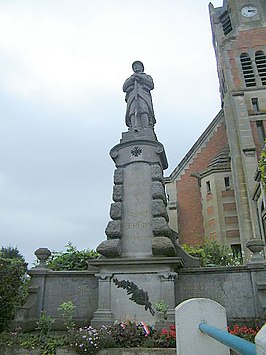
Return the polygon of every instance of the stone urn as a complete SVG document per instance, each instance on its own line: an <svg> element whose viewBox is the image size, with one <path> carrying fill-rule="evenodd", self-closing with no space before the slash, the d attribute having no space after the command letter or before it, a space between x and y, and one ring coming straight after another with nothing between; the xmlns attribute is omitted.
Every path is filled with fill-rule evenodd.
<svg viewBox="0 0 266 355"><path fill-rule="evenodd" d="M250 263L264 263L264 258L261 254L261 252L264 248L265 247L265 243L262 239L256 238L251 240L246 243L246 247L253 253Z"/></svg>
<svg viewBox="0 0 266 355"><path fill-rule="evenodd" d="M47 268L46 263L46 262L50 256L51 255L51 251L47 248L40 248L36 250L34 254L35 254L40 263L39 264L36 268Z"/></svg>

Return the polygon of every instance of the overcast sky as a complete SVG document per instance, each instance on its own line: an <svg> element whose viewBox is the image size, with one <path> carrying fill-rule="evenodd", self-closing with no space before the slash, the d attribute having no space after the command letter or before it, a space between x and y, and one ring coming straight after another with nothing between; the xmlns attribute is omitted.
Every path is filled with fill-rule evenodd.
<svg viewBox="0 0 266 355"><path fill-rule="evenodd" d="M208 0L34 0L0 0L0 190L0 246L15 245L30 263L35 259L33 253L38 247L47 247L52 250L63 250L65 245L70 241L80 249L95 248L105 237L104 231L108 222L112 191L114 165L109 155L109 150L120 141L122 131L128 130L124 123L125 103L122 88L124 80L132 74L131 65L134 60L142 60L145 66L145 72L153 77L155 85L152 95L157 123L155 129L159 141L164 144L169 164L165 176L169 175L221 108L208 10ZM222 0L214 0L214 7L222 6Z"/></svg>

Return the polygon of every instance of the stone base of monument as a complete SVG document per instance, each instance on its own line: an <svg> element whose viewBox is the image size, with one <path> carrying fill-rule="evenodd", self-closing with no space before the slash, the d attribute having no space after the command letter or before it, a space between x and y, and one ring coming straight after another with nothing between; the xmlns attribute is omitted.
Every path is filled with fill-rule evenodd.
<svg viewBox="0 0 266 355"><path fill-rule="evenodd" d="M167 318L166 322L170 324L174 324L175 292L175 286L176 270L183 266L182 259L175 257L153 257L149 258L129 258L99 259L90 261L90 265L96 266L99 271L96 275L99 281L99 291L98 308L93 317L91 324L94 328L103 325L112 324L115 320L124 321L129 320L139 322L143 321L151 325L161 326L161 318L155 310L155 304L161 300L168 306Z"/></svg>

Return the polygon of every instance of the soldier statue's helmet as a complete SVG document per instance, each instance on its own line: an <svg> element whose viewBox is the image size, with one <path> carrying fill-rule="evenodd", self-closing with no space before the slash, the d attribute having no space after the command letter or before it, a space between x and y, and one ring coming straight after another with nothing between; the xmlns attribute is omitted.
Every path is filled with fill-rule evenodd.
<svg viewBox="0 0 266 355"><path fill-rule="evenodd" d="M144 66L142 62L140 61L134 61L132 65L133 72L134 70L134 66L137 65L141 65L142 67L142 72L144 72Z"/></svg>

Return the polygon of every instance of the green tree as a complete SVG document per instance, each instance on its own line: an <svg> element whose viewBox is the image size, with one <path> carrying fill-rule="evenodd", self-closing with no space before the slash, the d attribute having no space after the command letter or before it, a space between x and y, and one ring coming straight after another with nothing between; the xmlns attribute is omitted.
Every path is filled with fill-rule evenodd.
<svg viewBox="0 0 266 355"><path fill-rule="evenodd" d="M22 305L25 300L27 295L27 291L28 283L26 272L27 272L27 265L22 255L18 251L17 249L10 246L6 248L2 247L0 253L0 331L8 329L11 320L14 318L15 314L16 308Z"/></svg>
<svg viewBox="0 0 266 355"><path fill-rule="evenodd" d="M23 256L22 256L17 248L18 247L14 247L10 246L4 247L2 245L0 252L0 256L4 258L11 259L19 259L25 262L25 260Z"/></svg>

